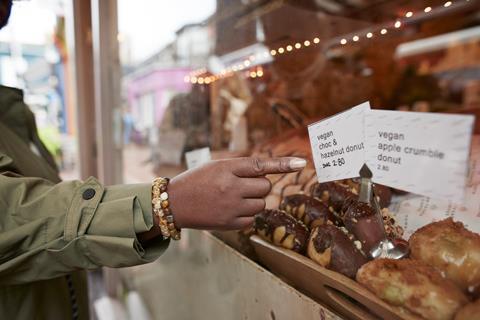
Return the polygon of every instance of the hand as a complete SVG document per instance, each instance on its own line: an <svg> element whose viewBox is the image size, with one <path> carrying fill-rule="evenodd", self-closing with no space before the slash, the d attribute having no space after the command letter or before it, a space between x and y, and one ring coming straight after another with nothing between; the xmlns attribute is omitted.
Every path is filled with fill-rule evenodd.
<svg viewBox="0 0 480 320"><path fill-rule="evenodd" d="M187 228L216 230L240 229L250 226L253 222L253 216L265 208L265 202L264 197L271 191L271 183L265 176L266 174L285 173L298 171L304 168L307 163L304 159L289 157L272 159L241 158L213 161L201 167L187 171L171 180L168 189L171 209L178 228Z"/></svg>

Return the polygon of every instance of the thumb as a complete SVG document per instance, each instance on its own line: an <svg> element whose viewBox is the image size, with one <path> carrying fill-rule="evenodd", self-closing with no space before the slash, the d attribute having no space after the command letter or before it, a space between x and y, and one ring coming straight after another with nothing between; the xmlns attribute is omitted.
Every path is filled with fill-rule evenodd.
<svg viewBox="0 0 480 320"><path fill-rule="evenodd" d="M232 170L234 174L240 177L257 177L269 174L289 173L302 170L306 165L306 160L301 158L293 157L282 157L280 158L244 158L234 159L235 163Z"/></svg>

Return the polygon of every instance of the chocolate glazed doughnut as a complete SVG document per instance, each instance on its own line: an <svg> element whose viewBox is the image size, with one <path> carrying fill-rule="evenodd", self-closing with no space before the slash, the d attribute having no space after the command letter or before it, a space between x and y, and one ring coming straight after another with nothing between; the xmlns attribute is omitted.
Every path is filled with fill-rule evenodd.
<svg viewBox="0 0 480 320"><path fill-rule="evenodd" d="M359 198L356 194L349 190L348 186L333 182L328 182L324 183L318 183L314 184L311 188L311 196L319 199L331 206L334 211L339 212L341 209L345 201L350 198Z"/></svg>
<svg viewBox="0 0 480 320"><path fill-rule="evenodd" d="M279 209L284 211L301 221L310 228L330 222L340 226L341 222L341 219L335 216L323 202L319 200L304 194L297 194L284 197Z"/></svg>
<svg viewBox="0 0 480 320"><path fill-rule="evenodd" d="M348 277L353 278L355 277L358 269L369 260L365 256L355 245L359 245L358 241L352 242L344 232L335 226L331 225L322 225L313 229L307 246L307 255L313 260L319 264L327 268L340 273Z"/></svg>
<svg viewBox="0 0 480 320"><path fill-rule="evenodd" d="M305 225L283 211L277 210L265 210L255 216L254 227L256 233L264 239L278 246L295 251L300 253L304 251L308 237L308 230Z"/></svg>
<svg viewBox="0 0 480 320"><path fill-rule="evenodd" d="M372 248L380 242L385 236L385 232L381 218L377 216L374 209L369 204L360 202L353 200L349 200L348 206L344 207L343 222L348 231L352 233L362 244L362 251L367 255L369 255Z"/></svg>

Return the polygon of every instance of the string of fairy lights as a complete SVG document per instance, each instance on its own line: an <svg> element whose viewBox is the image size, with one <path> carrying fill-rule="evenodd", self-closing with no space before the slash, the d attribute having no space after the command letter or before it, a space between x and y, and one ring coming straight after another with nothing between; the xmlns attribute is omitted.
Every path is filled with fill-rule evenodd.
<svg viewBox="0 0 480 320"><path fill-rule="evenodd" d="M185 76L184 81L193 84L210 84L220 79L231 76L237 72L244 72L245 77L254 78L259 78L263 76L264 72L261 66L254 66L256 59L267 58L273 58L276 56L285 55L305 48L322 45L329 48L337 46L345 46L351 43L357 43L370 40L376 37L382 37L394 31L411 22L415 17L431 15L441 10L445 10L463 4L475 1L473 0L462 0L460 1L447 1L436 7L428 6L416 12L412 11L407 11L400 17L394 21L383 25L334 38L327 41L322 41L318 36L278 47L270 50L266 50L255 55L251 55L243 61L230 65L226 67L216 74L206 75L207 69L203 68L192 71L189 75Z"/></svg>

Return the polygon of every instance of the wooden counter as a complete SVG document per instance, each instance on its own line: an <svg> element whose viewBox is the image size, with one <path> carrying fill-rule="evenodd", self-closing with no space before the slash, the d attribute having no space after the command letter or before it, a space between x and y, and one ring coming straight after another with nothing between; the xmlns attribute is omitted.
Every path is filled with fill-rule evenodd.
<svg viewBox="0 0 480 320"><path fill-rule="evenodd" d="M122 277L138 290L151 314L153 319L170 320L192 319L199 320L241 320L250 319L285 320L300 319L304 320L317 319L327 320L341 319L331 311L291 287L277 277L231 248L207 232L184 230L181 242L173 242L165 254L153 264L122 270Z"/></svg>

